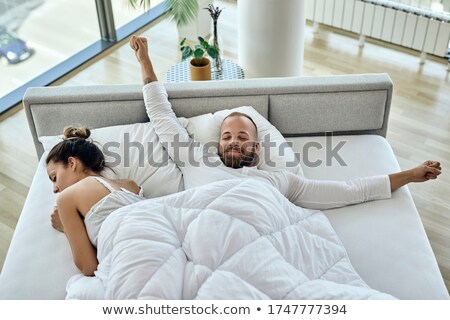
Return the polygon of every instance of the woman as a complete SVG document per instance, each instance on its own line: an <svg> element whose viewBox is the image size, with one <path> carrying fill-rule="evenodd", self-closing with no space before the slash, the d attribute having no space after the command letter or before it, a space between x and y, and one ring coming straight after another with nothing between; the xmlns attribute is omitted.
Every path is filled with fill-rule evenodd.
<svg viewBox="0 0 450 320"><path fill-rule="evenodd" d="M56 229L65 233L70 243L75 264L84 275L92 276L98 265L96 253L97 235L103 220L113 211L121 207L144 199L142 191L133 180L113 180L102 177L102 172L107 168L102 151L91 141L87 140L90 135L89 129L85 128L65 127L64 132L64 139L52 148L48 155L46 160L48 176L53 183L53 191L59 194L56 207L52 217L52 224Z"/></svg>

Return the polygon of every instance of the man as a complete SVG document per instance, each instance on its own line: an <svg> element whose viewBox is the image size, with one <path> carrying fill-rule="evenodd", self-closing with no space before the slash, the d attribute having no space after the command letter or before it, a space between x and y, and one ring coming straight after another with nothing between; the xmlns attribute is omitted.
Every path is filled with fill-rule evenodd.
<svg viewBox="0 0 450 320"><path fill-rule="evenodd" d="M218 154L226 166L236 169L246 166L252 167L258 165L260 146L258 139L258 134L257 127L252 118L245 114L238 112L233 112L223 120L220 131L220 137Z"/></svg>
<svg viewBox="0 0 450 320"><path fill-rule="evenodd" d="M224 120L220 129L220 137L218 154L211 154L190 137L187 131L179 122L173 111L163 84L158 81L148 54L148 46L146 38L131 36L130 45L133 50L141 67L142 77L144 83L143 92L147 113L161 142L165 147L169 155L182 171L186 189L225 179L252 177L273 185L293 203L303 207L322 210L373 200L391 198L391 192L410 182L421 182L436 178L442 172L438 161L427 161L413 169L392 174L356 179L348 181L329 181L309 180L286 171L270 172L256 169L260 147L257 137L257 128L252 119L246 115L235 113L231 114Z"/></svg>

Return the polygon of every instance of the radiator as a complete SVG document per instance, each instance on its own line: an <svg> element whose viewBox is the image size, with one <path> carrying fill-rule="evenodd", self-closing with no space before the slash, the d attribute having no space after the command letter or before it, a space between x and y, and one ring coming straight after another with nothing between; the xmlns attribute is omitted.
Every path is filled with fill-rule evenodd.
<svg viewBox="0 0 450 320"><path fill-rule="evenodd" d="M448 55L450 36L450 15L441 14L391 1L339 0L306 0L306 18L313 22L327 25L359 34L361 40L359 44L363 45L365 36L413 49L422 53L421 63L427 53L441 57Z"/></svg>

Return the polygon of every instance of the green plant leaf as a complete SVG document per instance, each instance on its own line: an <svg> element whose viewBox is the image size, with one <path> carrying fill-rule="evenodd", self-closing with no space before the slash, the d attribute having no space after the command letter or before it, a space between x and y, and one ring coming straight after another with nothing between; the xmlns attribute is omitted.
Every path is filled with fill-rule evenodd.
<svg viewBox="0 0 450 320"><path fill-rule="evenodd" d="M191 22L196 20L198 12L198 4L197 0L166 0L165 4L168 11L168 17L177 23L177 26L185 26ZM152 1L150 0L144 0L147 1Z"/></svg>
<svg viewBox="0 0 450 320"><path fill-rule="evenodd" d="M207 50L209 46L208 42L203 38L202 37L198 37L200 44L201 47L205 50Z"/></svg>
<svg viewBox="0 0 450 320"><path fill-rule="evenodd" d="M182 60L184 60L188 58L193 55L194 51L188 46L186 46L181 48L182 54Z"/></svg>
<svg viewBox="0 0 450 320"><path fill-rule="evenodd" d="M136 9L140 7L142 7L144 11L147 11L151 6L151 1L153 0L123 0L126 2L133 8Z"/></svg>
<svg viewBox="0 0 450 320"><path fill-rule="evenodd" d="M176 22L178 26L184 26L196 20L199 8L197 0L165 0L165 6L167 10L167 16L172 22L172 20ZM142 7L144 11L150 10L152 0L124 0L132 7L135 9Z"/></svg>
<svg viewBox="0 0 450 320"><path fill-rule="evenodd" d="M213 46L209 46L207 50L208 55L212 58L215 59L218 55L218 50Z"/></svg>
<svg viewBox="0 0 450 320"><path fill-rule="evenodd" d="M205 52L201 47L196 47L195 52L194 50L194 55L195 59L200 60L201 60Z"/></svg>

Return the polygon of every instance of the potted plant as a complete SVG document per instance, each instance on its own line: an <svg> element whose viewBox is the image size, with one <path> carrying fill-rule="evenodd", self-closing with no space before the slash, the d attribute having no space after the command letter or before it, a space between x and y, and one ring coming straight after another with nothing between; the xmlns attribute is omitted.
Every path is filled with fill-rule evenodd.
<svg viewBox="0 0 450 320"><path fill-rule="evenodd" d="M210 60L205 56L208 55L214 60L219 54L217 48L214 46L209 44L204 38L199 36L198 39L199 43L193 48L186 43L186 38L183 39L180 44L180 50L182 54L182 60L185 60L191 57L193 57L190 61L190 66L191 80L211 80L211 65Z"/></svg>

